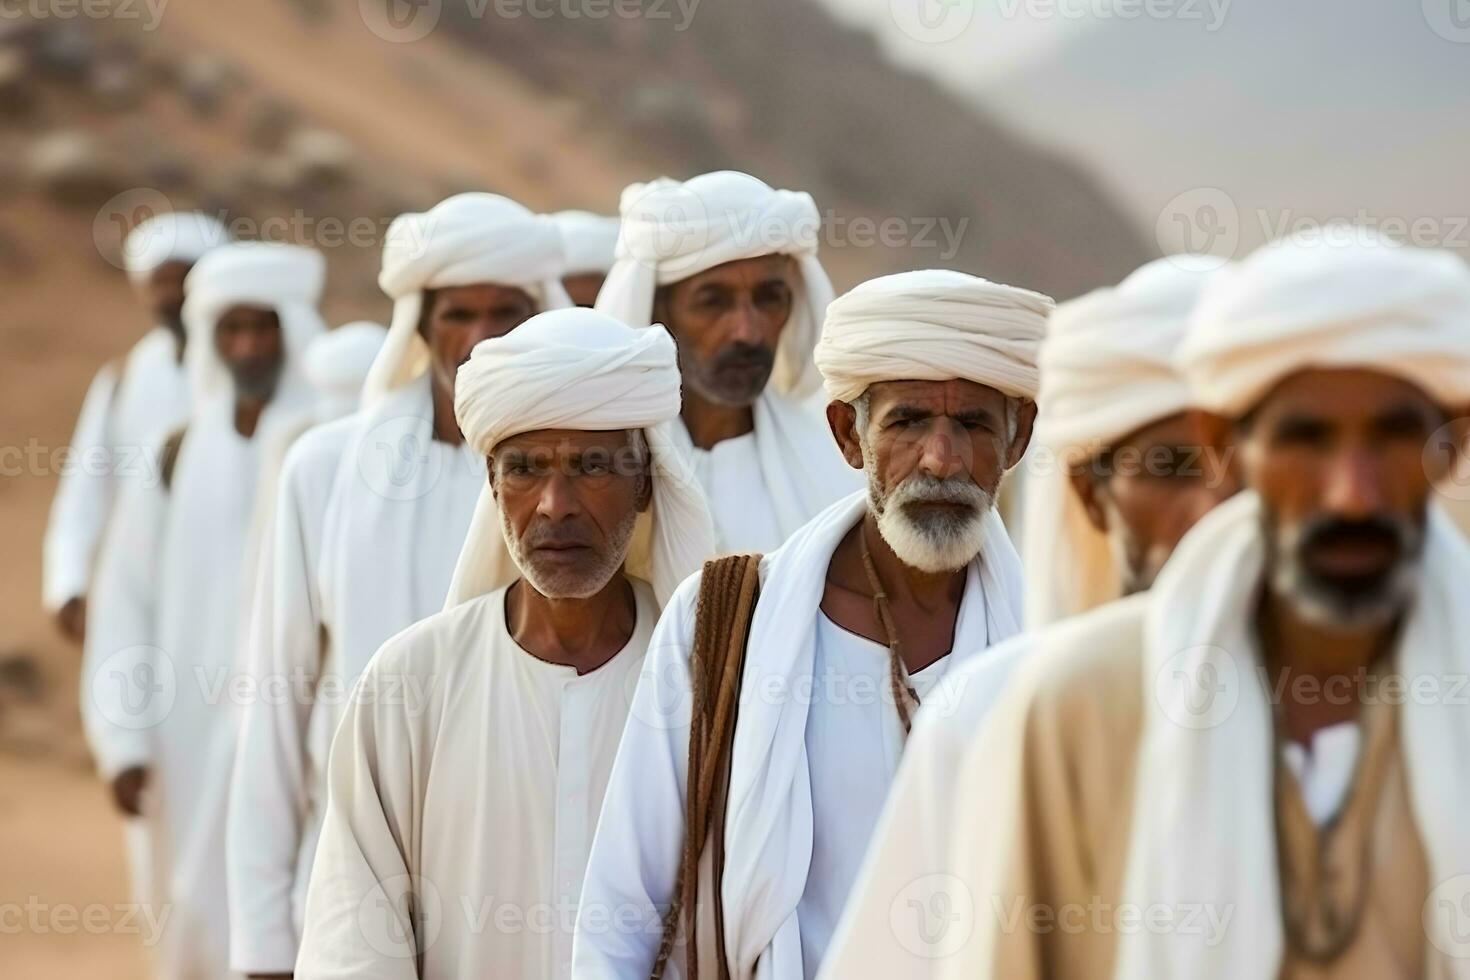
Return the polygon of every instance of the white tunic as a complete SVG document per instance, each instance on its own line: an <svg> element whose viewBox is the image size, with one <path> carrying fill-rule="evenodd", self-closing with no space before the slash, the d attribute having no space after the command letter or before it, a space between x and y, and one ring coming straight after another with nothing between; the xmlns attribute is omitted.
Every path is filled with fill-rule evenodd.
<svg viewBox="0 0 1470 980"><path fill-rule="evenodd" d="M811 764L812 808L816 828L806 888L798 907L805 974L815 976L852 888L905 747L905 734L891 695L890 654L887 647L846 630L822 613L818 616L814 698L806 729L806 745ZM944 657L908 678L922 703L948 673L956 658Z"/></svg>
<svg viewBox="0 0 1470 980"><path fill-rule="evenodd" d="M705 493L715 525L717 546L721 552L751 551L763 553L778 548L784 539L770 494L762 474L754 432L719 442L709 450L694 448L691 452L695 473Z"/></svg>
<svg viewBox="0 0 1470 980"><path fill-rule="evenodd" d="M364 672L332 747L329 773L330 799L309 890L305 928L295 974L298 980L337 978L562 978L570 973L571 937L585 864L612 761L658 610L651 589L636 581L637 623L629 644L610 661L589 674L539 660L518 646L507 631L503 588L417 623L387 643Z"/></svg>
<svg viewBox="0 0 1470 980"><path fill-rule="evenodd" d="M187 412L188 393L184 372L176 357L177 341L165 327L155 327L132 347L120 371L113 365L103 366L89 387L71 441L72 455L60 477L47 526L44 548L43 596L47 609L56 610L73 598L87 596L101 540L122 483L156 478L159 448L166 434L183 422Z"/></svg>
<svg viewBox="0 0 1470 980"><path fill-rule="evenodd" d="M326 759L309 751L307 736L323 663L321 598L317 575L327 505L342 453L355 423L348 417L312 429L297 439L284 460L270 535L262 545L243 672L275 696L254 698L244 708L231 786L226 849L231 922L231 966L245 973L288 973L295 961L306 885L323 798L317 793Z"/></svg>

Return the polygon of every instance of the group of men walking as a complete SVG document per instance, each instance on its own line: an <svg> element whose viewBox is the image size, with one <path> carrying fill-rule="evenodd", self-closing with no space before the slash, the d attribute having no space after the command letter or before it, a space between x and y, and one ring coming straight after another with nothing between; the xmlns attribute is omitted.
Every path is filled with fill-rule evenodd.
<svg viewBox="0 0 1470 980"><path fill-rule="evenodd" d="M47 536L46 598L64 629L85 642L83 716L99 767L127 821L136 894L169 914L154 966L160 978L537 977L1470 977L1470 843L1456 753L1470 752L1470 607L1455 592L1470 575L1470 546L1436 496L1461 463L1470 397L1470 268L1448 254L1399 246L1365 232L1277 241L1220 270L1179 255L1059 307L1040 293L942 269L881 276L836 297L817 257L818 211L810 196L721 172L628 187L618 217L536 214L497 194L461 194L391 224L378 282L394 304L389 326L322 327L323 256L300 246L233 242L205 215L162 215L131 233L128 268L161 325L89 391L75 442L140 453L146 465L65 479ZM1003 480L1019 514L1019 554L997 508Z"/></svg>

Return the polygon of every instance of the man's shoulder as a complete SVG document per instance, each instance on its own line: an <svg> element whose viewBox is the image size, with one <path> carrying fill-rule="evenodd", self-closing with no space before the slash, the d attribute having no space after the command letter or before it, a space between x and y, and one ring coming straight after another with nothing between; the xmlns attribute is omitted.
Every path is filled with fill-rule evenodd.
<svg viewBox="0 0 1470 980"><path fill-rule="evenodd" d="M334 473L354 429L357 416L353 414L309 427L292 441L284 457L282 473L284 479L299 479L308 474L314 475L321 472Z"/></svg>
<svg viewBox="0 0 1470 980"><path fill-rule="evenodd" d="M363 674L382 674L441 670L482 652L484 648L484 631L490 627L496 611L495 603L503 603L505 588L473 598L419 620L387 639L371 659Z"/></svg>

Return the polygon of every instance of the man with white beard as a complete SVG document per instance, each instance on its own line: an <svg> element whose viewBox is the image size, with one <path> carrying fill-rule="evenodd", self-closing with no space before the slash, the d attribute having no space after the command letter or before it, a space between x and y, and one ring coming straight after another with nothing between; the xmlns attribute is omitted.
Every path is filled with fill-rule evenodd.
<svg viewBox="0 0 1470 980"><path fill-rule="evenodd" d="M1454 255L1390 245L1363 229L1337 228L1269 244L1210 282L1192 318L1177 360L1204 415L1200 434L1212 451L1236 453L1244 490L1203 518L1181 542L1151 589L1019 640L1033 647L949 778L956 784L944 893L893 895L917 941L927 928L937 976L1236 980L1245 976L1337 980L1466 976L1463 888L1470 875L1470 838L1463 832L1470 787L1462 762L1470 747L1462 681L1470 674L1470 606L1463 601L1470 551L1433 500L1433 486L1456 464L1456 450L1430 437L1470 403L1470 270ZM955 929L935 930L936 896L945 893Z"/></svg>
<svg viewBox="0 0 1470 980"><path fill-rule="evenodd" d="M330 800L310 885L297 977L307 980L346 978L566 978L570 971L572 931L584 865L616 746L660 606L713 548L713 531L702 495L668 432L680 405L675 346L663 328L635 330L593 310L542 313L505 337L484 341L459 373L455 408L468 443L487 459L489 474L445 610L386 642L363 673L332 746L329 768Z"/></svg>
<svg viewBox="0 0 1470 980"><path fill-rule="evenodd" d="M1039 355L1041 379L1035 445L1027 459L1024 554L1028 632L1148 588L1186 530L1234 491L1237 479L1220 454L1202 452L1193 396L1173 359L1210 272L1186 255L1148 263L1119 284L1059 305L1049 319ZM963 683L957 701L940 711L920 711L903 761L823 971L829 976L926 976L943 964L904 917L898 929L890 924L895 894L924 908L942 906L948 858L943 850L958 823L968 825L974 816L955 811L953 773L960 768L969 743L1015 669L1031 651L1025 641L1015 641L970 664L956 680Z"/></svg>
<svg viewBox="0 0 1470 980"><path fill-rule="evenodd" d="M810 354L833 289L817 257L820 216L809 194L772 188L748 174L722 170L681 182L665 178L628 187L622 195L617 259L597 298L596 308L628 324L665 324L678 345L685 390L679 433L708 497L721 551L772 550L813 516L860 485L835 451L815 411L806 403L821 387Z"/></svg>
<svg viewBox="0 0 1470 980"><path fill-rule="evenodd" d="M577 980L640 980L669 967L694 975L687 953L696 946L700 965L714 976L723 959L732 977L800 978L816 974L904 746L910 716L919 703L951 699L947 675L1020 628L1021 566L991 502L1001 477L1025 452L1036 410L1036 351L1052 301L1041 295L953 272L923 271L884 277L865 283L831 304L815 354L827 384L829 426L848 464L867 473L868 487L831 506L771 554L722 579L711 574L742 559L714 563L679 590L660 621L613 771L584 888L573 963Z"/></svg>
<svg viewBox="0 0 1470 980"><path fill-rule="evenodd" d="M619 218L578 210L555 212L552 216L561 231L567 266L561 281L572 302L579 307L592 308L605 279L615 260L615 250L619 232Z"/></svg>
<svg viewBox="0 0 1470 980"><path fill-rule="evenodd" d="M159 952L158 977L192 980L227 977L228 930L223 857L226 798L237 728L228 684L241 643L240 597L245 587L245 555L263 444L273 427L293 419L311 397L299 369L304 348L324 329L316 309L326 266L319 252L290 245L245 242L212 250L189 273L183 314L189 335L190 416L186 427L168 436L160 482L128 485L98 568L99 598L84 662L83 716L95 756L119 809L146 832L146 865L134 865L146 901L171 910Z"/></svg>
<svg viewBox="0 0 1470 980"><path fill-rule="evenodd" d="M79 643L84 640L87 600L100 545L122 481L152 476L157 459L147 454L187 417L188 388L184 370L185 337L182 316L185 277L194 263L208 250L229 241L229 233L217 220L196 211L162 214L137 224L124 240L122 252L127 276L155 319L155 326L129 350L120 367L110 363L98 371L85 397L70 444L74 467L60 476L48 523L44 545L43 601L66 636Z"/></svg>
<svg viewBox="0 0 1470 980"><path fill-rule="evenodd" d="M506 334L540 310L569 306L559 280L564 264L562 237L552 221L498 195L472 193L453 196L426 212L401 215L388 230L379 284L395 302L390 329L365 385L362 410L346 419L313 429L293 445L283 469L274 534L265 558L271 583L256 596L246 670L256 680L289 690L289 696L256 699L246 707L232 791L228 842L232 964L243 973L288 974L295 962L308 874L325 803L325 759L347 691L372 654L389 637L441 607L484 480L483 458L466 445L454 415L455 373L479 341Z"/></svg>

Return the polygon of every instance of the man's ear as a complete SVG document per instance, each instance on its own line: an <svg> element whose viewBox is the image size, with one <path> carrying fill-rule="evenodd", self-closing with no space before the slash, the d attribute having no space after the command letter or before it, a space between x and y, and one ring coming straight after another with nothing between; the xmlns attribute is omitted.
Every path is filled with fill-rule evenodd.
<svg viewBox="0 0 1470 980"><path fill-rule="evenodd" d="M1011 469L1019 463L1029 447L1037 414L1037 404L1029 399L1017 399L1016 420L1016 432L1007 451L1005 469Z"/></svg>
<svg viewBox="0 0 1470 980"><path fill-rule="evenodd" d="M660 286L655 289L651 309L651 323L662 324L672 333L672 327L669 322L669 286Z"/></svg>
<svg viewBox="0 0 1470 980"><path fill-rule="evenodd" d="M861 444L856 430L857 414L855 409L851 404L835 399L826 406L826 415L830 429L845 460L855 469L864 469L864 463Z"/></svg>
<svg viewBox="0 0 1470 980"><path fill-rule="evenodd" d="M1100 533L1107 533L1108 528L1107 514L1102 502L1099 484L1090 469L1089 462L1069 467L1068 478L1073 492L1077 495L1091 525Z"/></svg>
<svg viewBox="0 0 1470 980"><path fill-rule="evenodd" d="M427 342L429 338L429 326L434 309L437 294L435 289L425 288L420 292L420 310L416 333Z"/></svg>
<svg viewBox="0 0 1470 980"><path fill-rule="evenodd" d="M485 457L487 472L488 485L492 493L492 497L498 502L498 489L497 485L495 464L493 455L489 455Z"/></svg>

